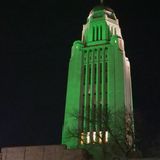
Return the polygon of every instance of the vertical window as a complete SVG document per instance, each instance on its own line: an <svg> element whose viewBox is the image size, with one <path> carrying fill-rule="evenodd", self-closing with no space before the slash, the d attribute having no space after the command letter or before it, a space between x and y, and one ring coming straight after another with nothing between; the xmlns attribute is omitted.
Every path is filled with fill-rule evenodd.
<svg viewBox="0 0 160 160"><path fill-rule="evenodd" d="M100 40L102 40L102 26L100 26Z"/></svg>
<svg viewBox="0 0 160 160"><path fill-rule="evenodd" d="M93 27L93 31L92 40L95 41L95 27Z"/></svg>
<svg viewBox="0 0 160 160"><path fill-rule="evenodd" d="M95 130L96 120L96 106L97 105L93 104L92 113L92 118L93 124L92 125L92 129ZM95 98L95 97L94 96L94 98Z"/></svg>
<svg viewBox="0 0 160 160"><path fill-rule="evenodd" d="M80 136L80 144L84 144L84 141L85 137L83 131Z"/></svg>
<svg viewBox="0 0 160 160"><path fill-rule="evenodd" d="M90 64L88 68L89 69L88 80L90 85L91 83L91 68Z"/></svg>
<svg viewBox="0 0 160 160"><path fill-rule="evenodd" d="M102 82L102 63L100 63L100 85Z"/></svg>
<svg viewBox="0 0 160 160"><path fill-rule="evenodd" d="M107 82L107 63L105 63L105 74L106 84Z"/></svg>
<svg viewBox="0 0 160 160"><path fill-rule="evenodd" d="M103 131L99 131L99 142L101 145L102 141L102 137L103 139L102 132Z"/></svg>
<svg viewBox="0 0 160 160"><path fill-rule="evenodd" d="M99 30L98 26L97 28L96 26L96 40L98 40Z"/></svg>
<svg viewBox="0 0 160 160"><path fill-rule="evenodd" d="M105 131L105 143L109 142L108 141L108 131Z"/></svg>
<svg viewBox="0 0 160 160"><path fill-rule="evenodd" d="M89 127L90 117L90 106L88 104L86 110L86 115L85 120L86 118L85 122L86 120L86 130L89 131ZM90 95L88 95L89 100L90 99Z"/></svg>
<svg viewBox="0 0 160 160"><path fill-rule="evenodd" d="M116 28L114 28L115 36L117 33L116 32Z"/></svg>
<svg viewBox="0 0 160 160"><path fill-rule="evenodd" d="M96 132L94 130L93 135L93 143L97 142L96 141Z"/></svg>
<svg viewBox="0 0 160 160"><path fill-rule="evenodd" d="M87 138L86 136L87 140L87 144L91 143L90 142L90 132L87 132Z"/></svg>
<svg viewBox="0 0 160 160"><path fill-rule="evenodd" d="M114 34L113 31L113 27L111 25L111 33Z"/></svg>
<svg viewBox="0 0 160 160"><path fill-rule="evenodd" d="M97 119L98 119L99 130L103 129L102 128L102 123L101 119L103 118L102 115L102 106L101 101L98 107L98 115ZM100 101L101 99L101 94L100 96Z"/></svg>
<svg viewBox="0 0 160 160"><path fill-rule="evenodd" d="M94 64L94 82L96 85L96 74L97 66L98 65Z"/></svg>
<svg viewBox="0 0 160 160"><path fill-rule="evenodd" d="M83 70L84 74L83 72L83 85L85 85L85 81L86 71L86 66L84 64Z"/></svg>

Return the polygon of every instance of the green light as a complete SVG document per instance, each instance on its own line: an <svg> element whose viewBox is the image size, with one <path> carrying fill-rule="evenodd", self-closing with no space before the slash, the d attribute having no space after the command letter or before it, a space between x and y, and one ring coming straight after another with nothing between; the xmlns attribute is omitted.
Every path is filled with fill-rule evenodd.
<svg viewBox="0 0 160 160"><path fill-rule="evenodd" d="M68 148L72 148L85 147L89 144L93 146L98 143L101 147L104 144L111 144L115 142L115 139L123 148L126 144L126 115L132 114L132 101L130 73L128 66L129 61L125 58L125 52L123 46L123 42L117 18L111 9L104 10L104 7L95 7L91 12L84 27L81 41L75 41L73 45L69 66L69 68L66 101L65 116L62 139L62 144L67 144ZM132 121L133 117L131 117Z"/></svg>

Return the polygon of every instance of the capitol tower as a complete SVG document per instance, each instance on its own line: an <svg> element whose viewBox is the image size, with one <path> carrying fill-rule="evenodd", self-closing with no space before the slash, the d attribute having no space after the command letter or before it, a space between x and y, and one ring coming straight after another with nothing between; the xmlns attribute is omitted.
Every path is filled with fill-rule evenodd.
<svg viewBox="0 0 160 160"><path fill-rule="evenodd" d="M132 93L130 69L130 64L128 59L125 54L124 44L118 19L112 9L102 6L98 6L92 9L87 19L87 23L83 27L82 36L81 40L75 41L73 44L69 66L66 102L64 123L62 137L62 144L66 144L68 148L72 148L101 146L111 146L113 144L123 149L133 148L134 144L134 123L133 114Z"/></svg>

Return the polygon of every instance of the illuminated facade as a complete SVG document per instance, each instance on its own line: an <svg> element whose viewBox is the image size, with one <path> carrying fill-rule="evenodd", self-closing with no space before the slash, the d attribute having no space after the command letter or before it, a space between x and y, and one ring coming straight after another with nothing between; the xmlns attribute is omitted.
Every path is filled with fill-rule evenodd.
<svg viewBox="0 0 160 160"><path fill-rule="evenodd" d="M125 55L124 45L119 24L119 22L114 13L111 9L100 6L101 7L95 7L90 13L88 17L87 22L83 27L82 37L81 41L75 41L72 48L72 52L70 60L69 67L66 102L65 115L62 137L62 143L67 145L70 148L75 148L81 145L92 144L101 144L110 143L115 139L117 139L119 143L123 144L132 145L134 136L132 96L130 69L130 64L128 59Z"/></svg>

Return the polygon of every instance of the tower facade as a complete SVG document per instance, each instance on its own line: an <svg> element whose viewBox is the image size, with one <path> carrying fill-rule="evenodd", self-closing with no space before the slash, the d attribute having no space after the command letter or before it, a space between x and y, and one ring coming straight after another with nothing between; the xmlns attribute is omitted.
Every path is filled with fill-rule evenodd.
<svg viewBox="0 0 160 160"><path fill-rule="evenodd" d="M118 19L117 19L113 10L100 6L94 8L90 13L87 20L87 23L83 26L82 37L81 41L75 41L73 45L69 66L65 113L62 137L62 143L67 145L70 148L75 148L79 146L90 144L106 144L115 141L124 146L126 145L130 146L133 145L134 137L133 112L131 80L130 71L130 64L128 59L125 54L123 38L122 37Z"/></svg>

